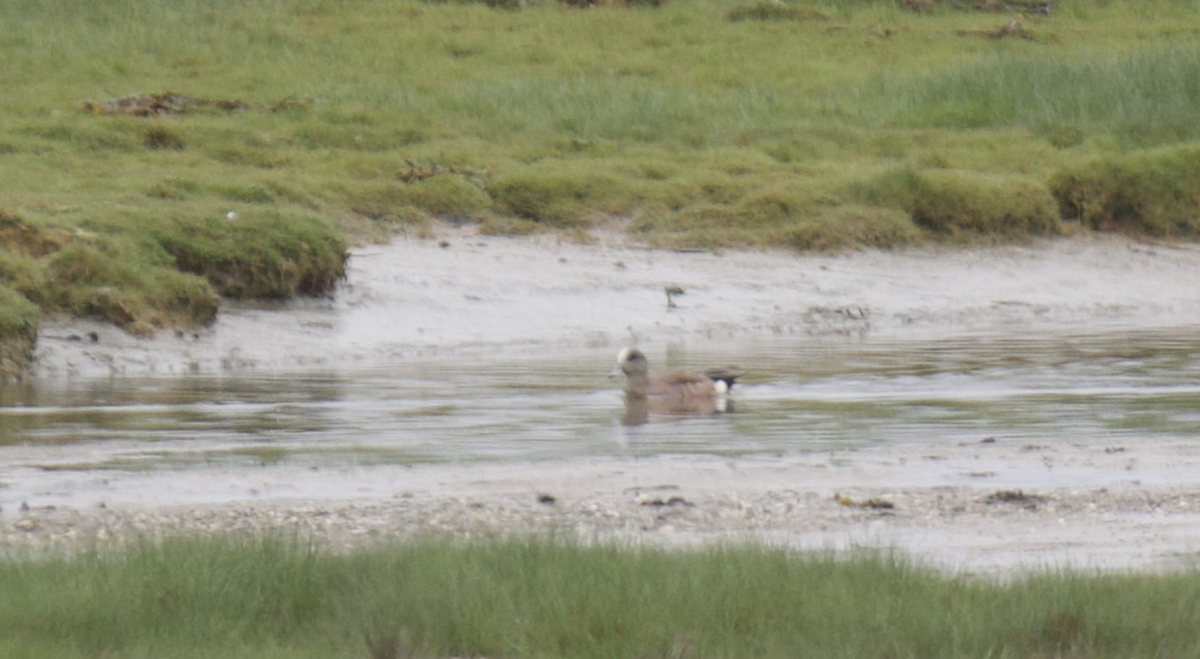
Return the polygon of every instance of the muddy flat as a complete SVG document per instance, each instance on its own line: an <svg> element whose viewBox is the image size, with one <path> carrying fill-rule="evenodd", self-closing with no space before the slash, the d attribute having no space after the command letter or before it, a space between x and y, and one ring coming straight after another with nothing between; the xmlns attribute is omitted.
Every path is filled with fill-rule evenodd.
<svg viewBox="0 0 1200 659"><path fill-rule="evenodd" d="M1150 245L1109 237L1046 241L1026 246L802 256L761 252L681 253L641 249L610 236L585 246L542 237L513 239L449 232L435 240L404 239L354 250L348 279L334 297L272 307L230 306L211 330L140 339L91 323L50 324L39 339L37 393L13 395L0 456L0 543L13 548L124 540L132 535L284 527L338 548L420 533L556 532L584 538L680 545L750 538L807 549L892 548L951 570L990 574L1042 568L1170 570L1192 565L1200 550L1200 392L1194 383L1196 330L1200 325L1200 250L1191 245ZM613 354L635 344L659 361L738 357L749 366L739 413L703 419L658 419L631 429L620 424L620 392L606 378ZM340 395L299 397L287 385L256 397L207 392L182 415L176 401L168 429L152 438L161 462L146 461L150 423L97 424L87 415L138 414L137 396L112 391L170 388L180 382L293 381L317 376L337 379ZM427 437L421 458L320 460L314 444L394 449L400 432ZM239 425L220 441L191 428L261 400L273 396L252 434ZM213 459L222 441L256 460ZM73 413L68 421L28 421L51 409ZM471 401L507 391L484 415ZM393 372L418 384L400 386L379 375ZM456 375L474 369L487 373L486 383ZM414 404L430 381L444 389Z"/></svg>

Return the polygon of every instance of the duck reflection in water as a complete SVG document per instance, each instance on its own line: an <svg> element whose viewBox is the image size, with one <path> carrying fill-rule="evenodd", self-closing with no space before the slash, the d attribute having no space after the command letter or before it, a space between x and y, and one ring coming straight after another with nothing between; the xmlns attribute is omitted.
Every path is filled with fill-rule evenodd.
<svg viewBox="0 0 1200 659"><path fill-rule="evenodd" d="M741 374L733 369L711 369L701 372L673 371L658 373L650 373L645 355L637 349L625 348L618 354L615 374L624 376L624 393L625 411L622 421L627 425L638 425L646 423L651 415L686 415L697 416L732 411L732 403L728 398L728 392Z"/></svg>

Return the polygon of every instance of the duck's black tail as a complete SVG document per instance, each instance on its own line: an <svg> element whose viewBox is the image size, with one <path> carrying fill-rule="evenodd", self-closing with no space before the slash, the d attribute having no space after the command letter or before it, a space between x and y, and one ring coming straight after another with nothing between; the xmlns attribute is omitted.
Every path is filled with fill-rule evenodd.
<svg viewBox="0 0 1200 659"><path fill-rule="evenodd" d="M704 375L715 382L720 381L725 383L728 389L732 389L737 379L745 375L741 370L734 367L726 367L724 368L713 368L704 371Z"/></svg>

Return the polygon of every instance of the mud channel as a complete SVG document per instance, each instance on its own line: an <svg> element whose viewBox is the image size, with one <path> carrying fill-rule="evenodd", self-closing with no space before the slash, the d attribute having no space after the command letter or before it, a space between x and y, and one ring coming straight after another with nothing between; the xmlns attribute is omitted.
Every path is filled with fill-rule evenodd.
<svg viewBox="0 0 1200 659"><path fill-rule="evenodd" d="M1043 568L1170 570L1192 566L1200 553L1200 291L1200 249L1190 245L1148 245L1117 238L1072 239L1015 247L804 256L775 253L679 253L639 249L612 235L586 246L542 238L506 239L449 231L435 240L404 239L354 250L348 279L334 297L271 307L229 305L209 331L142 339L89 323L50 324L41 333L35 382L0 392L0 544L12 553L170 533L285 528L338 548L428 532L466 534L550 531L621 542L678 545L749 539L809 549L892 548L953 571L1005 574ZM730 413L700 418L657 417L635 428L621 424L622 398L609 374L618 348L637 344L657 366L737 365L746 371Z"/></svg>

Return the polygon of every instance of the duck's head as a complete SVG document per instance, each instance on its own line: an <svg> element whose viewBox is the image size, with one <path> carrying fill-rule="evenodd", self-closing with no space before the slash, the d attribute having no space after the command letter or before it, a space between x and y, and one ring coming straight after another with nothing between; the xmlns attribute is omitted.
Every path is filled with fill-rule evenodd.
<svg viewBox="0 0 1200 659"><path fill-rule="evenodd" d="M630 347L626 347L619 352L617 358L617 370L627 376L645 376L648 371L647 361L645 355L639 350Z"/></svg>

